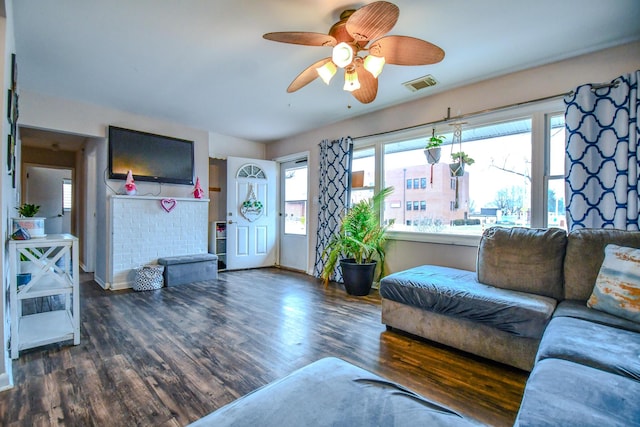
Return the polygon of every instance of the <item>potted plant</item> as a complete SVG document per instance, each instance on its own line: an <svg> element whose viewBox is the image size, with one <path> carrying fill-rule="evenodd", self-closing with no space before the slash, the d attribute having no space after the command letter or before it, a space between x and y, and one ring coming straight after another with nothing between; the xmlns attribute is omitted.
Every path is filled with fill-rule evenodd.
<svg viewBox="0 0 640 427"><path fill-rule="evenodd" d="M475 161L473 158L469 157L467 153L460 151L461 152L452 153L451 157L454 162L449 164L451 176L456 177L464 175L464 169L465 165L472 165Z"/></svg>
<svg viewBox="0 0 640 427"><path fill-rule="evenodd" d="M40 209L39 205L25 203L16 208L20 216L19 218L13 218L13 232L14 232L21 228L27 231L31 237L44 237L44 222L45 218L36 216Z"/></svg>
<svg viewBox="0 0 640 427"><path fill-rule="evenodd" d="M363 200L351 207L342 220L339 234L330 240L322 255L326 260L322 275L326 286L339 261L347 294L360 296L368 295L373 284L377 263L381 264L378 277L384 276L384 265L387 225L380 224L379 211L384 198L393 192L393 187L388 187L378 193L368 200Z"/></svg>
<svg viewBox="0 0 640 427"><path fill-rule="evenodd" d="M425 145L424 153L426 157L429 164L435 164L439 162L441 155L441 147L444 142L445 137L441 135L436 137L435 132L435 128L432 132L432 136L430 137L426 146Z"/></svg>

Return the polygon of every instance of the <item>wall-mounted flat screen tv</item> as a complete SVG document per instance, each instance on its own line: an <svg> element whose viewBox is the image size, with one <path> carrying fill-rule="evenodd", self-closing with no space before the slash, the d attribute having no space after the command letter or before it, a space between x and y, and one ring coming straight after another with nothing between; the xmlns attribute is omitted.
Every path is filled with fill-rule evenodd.
<svg viewBox="0 0 640 427"><path fill-rule="evenodd" d="M126 179L127 174L130 169L135 180L179 184L194 184L194 142L186 140L111 126L108 130L109 162L109 179Z"/></svg>

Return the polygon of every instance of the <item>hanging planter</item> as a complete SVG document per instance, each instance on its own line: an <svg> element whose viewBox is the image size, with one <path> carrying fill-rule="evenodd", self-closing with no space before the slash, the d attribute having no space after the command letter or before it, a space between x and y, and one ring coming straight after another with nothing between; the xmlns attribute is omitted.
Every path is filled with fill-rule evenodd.
<svg viewBox="0 0 640 427"><path fill-rule="evenodd" d="M430 172L430 184L433 185L433 171L434 165L440 161L441 155L442 145L444 141L445 137L440 135L441 136L435 136L435 129L432 129L432 135L428 141L424 151L427 161L431 165Z"/></svg>
<svg viewBox="0 0 640 427"><path fill-rule="evenodd" d="M253 187L250 183L249 188L249 193L248 197L242 204L240 210L241 215L246 219L251 222L257 220L263 213L263 204L257 198L254 191Z"/></svg>
<svg viewBox="0 0 640 427"><path fill-rule="evenodd" d="M444 141L445 137L443 136L435 136L435 129L433 129L432 134L424 150L425 155L429 164L435 164L439 162L441 157L441 147Z"/></svg>
<svg viewBox="0 0 640 427"><path fill-rule="evenodd" d="M434 147L430 148L424 149L424 153L427 159L427 162L432 165L436 164L440 161L441 155L441 147Z"/></svg>
<svg viewBox="0 0 640 427"><path fill-rule="evenodd" d="M459 177L464 176L464 168L465 164L463 163L456 162L454 163L450 163L449 165L450 173L452 177Z"/></svg>
<svg viewBox="0 0 640 427"><path fill-rule="evenodd" d="M452 159L454 162L449 164L450 171L452 177L459 177L464 175L465 165L472 165L475 161L474 159L469 157L465 152L461 151L460 152L452 153Z"/></svg>

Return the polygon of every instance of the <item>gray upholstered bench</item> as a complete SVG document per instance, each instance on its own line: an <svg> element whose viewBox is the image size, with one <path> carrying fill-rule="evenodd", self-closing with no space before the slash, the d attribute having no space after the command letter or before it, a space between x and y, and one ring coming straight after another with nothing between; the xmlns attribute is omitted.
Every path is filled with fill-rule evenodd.
<svg viewBox="0 0 640 427"><path fill-rule="evenodd" d="M218 275L218 257L214 254L206 253L201 254L167 257L157 259L159 264L165 266L164 273L164 282L167 287L181 285L198 281L211 280L217 279Z"/></svg>

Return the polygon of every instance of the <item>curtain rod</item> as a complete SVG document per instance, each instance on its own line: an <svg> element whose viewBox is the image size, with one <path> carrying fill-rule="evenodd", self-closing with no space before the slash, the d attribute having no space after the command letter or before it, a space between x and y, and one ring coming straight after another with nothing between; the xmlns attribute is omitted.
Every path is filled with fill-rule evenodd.
<svg viewBox="0 0 640 427"><path fill-rule="evenodd" d="M571 91L559 94L539 98L532 100L510 104L504 106L487 109L465 114L463 114L453 117L450 116L450 106L448 109L447 116L443 119L420 124L398 129L360 136L351 138L354 140L385 135L389 134L431 126L435 124L445 123L459 120L474 116L526 105L543 102L554 99L572 95L575 93L572 89ZM618 87L619 83L619 79L617 79L611 83L589 84L592 91L608 87Z"/></svg>
<svg viewBox="0 0 640 427"><path fill-rule="evenodd" d="M405 131L417 129L422 127L426 127L449 122L453 122L473 116L484 114L525 105L533 104L570 95L574 92L572 91L563 93L527 101L516 103L506 105L464 114L452 117L450 115L450 106L448 109L447 116L442 119L415 125L393 130L355 137L353 137L354 140L379 136Z"/></svg>

